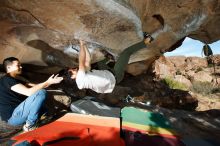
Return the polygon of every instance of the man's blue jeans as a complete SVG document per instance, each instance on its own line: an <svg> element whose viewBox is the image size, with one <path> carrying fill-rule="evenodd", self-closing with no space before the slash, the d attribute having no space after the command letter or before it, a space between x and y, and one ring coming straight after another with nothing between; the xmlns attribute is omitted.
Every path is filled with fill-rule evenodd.
<svg viewBox="0 0 220 146"><path fill-rule="evenodd" d="M43 105L46 98L46 93L47 93L45 89L41 89L30 96L26 99L20 104L14 110L12 115L8 121L8 124L15 126L21 125L25 123L25 122L31 125L35 124L36 120L37 120L41 109Z"/></svg>

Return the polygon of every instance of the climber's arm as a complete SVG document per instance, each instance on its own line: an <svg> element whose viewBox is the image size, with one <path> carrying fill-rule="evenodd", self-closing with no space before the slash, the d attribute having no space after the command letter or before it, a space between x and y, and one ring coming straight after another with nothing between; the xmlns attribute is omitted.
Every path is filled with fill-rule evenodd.
<svg viewBox="0 0 220 146"><path fill-rule="evenodd" d="M86 69L86 64L85 66L86 58L86 54L84 46L84 42L80 40L80 44L79 59L79 70L85 71Z"/></svg>

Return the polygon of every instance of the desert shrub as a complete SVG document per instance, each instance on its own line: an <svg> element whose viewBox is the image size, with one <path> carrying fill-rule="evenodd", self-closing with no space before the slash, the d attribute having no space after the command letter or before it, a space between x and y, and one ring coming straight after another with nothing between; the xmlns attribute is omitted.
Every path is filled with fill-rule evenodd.
<svg viewBox="0 0 220 146"><path fill-rule="evenodd" d="M180 70L179 69L176 71L176 75L181 75L182 74Z"/></svg>
<svg viewBox="0 0 220 146"><path fill-rule="evenodd" d="M200 67L196 69L195 73L197 73L204 70L203 69L203 68Z"/></svg>
<svg viewBox="0 0 220 146"><path fill-rule="evenodd" d="M217 78L220 77L220 73L215 73L217 72L213 73L210 75L217 77Z"/></svg>
<svg viewBox="0 0 220 146"><path fill-rule="evenodd" d="M209 68L214 67L214 64L210 63L212 64L208 64L208 66Z"/></svg>
<svg viewBox="0 0 220 146"><path fill-rule="evenodd" d="M191 91L201 94L206 95L211 94L218 91L216 87L215 86L214 87L212 83L208 82L204 82L196 81L198 82L193 82L192 84Z"/></svg>
<svg viewBox="0 0 220 146"><path fill-rule="evenodd" d="M220 87L217 87L213 89L212 92L213 94L218 93L220 93Z"/></svg>
<svg viewBox="0 0 220 146"><path fill-rule="evenodd" d="M187 86L184 84L174 80L175 79L173 79L169 77L164 77L166 78L162 79L162 82L169 86L169 88L174 89L187 90Z"/></svg>

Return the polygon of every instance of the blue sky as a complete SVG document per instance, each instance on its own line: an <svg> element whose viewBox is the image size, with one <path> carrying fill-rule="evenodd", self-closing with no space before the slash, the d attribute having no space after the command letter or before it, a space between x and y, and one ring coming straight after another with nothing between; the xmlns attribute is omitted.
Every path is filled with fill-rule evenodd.
<svg viewBox="0 0 220 146"><path fill-rule="evenodd" d="M183 43L182 46L181 46L175 50L174 51L165 53L165 56L177 56L181 55L188 56L195 56L202 57L201 53L203 45L204 45L203 43L197 40L194 40L190 38L186 38ZM220 41L216 41L218 42L215 42L211 44L209 44L213 52L213 54L220 54Z"/></svg>

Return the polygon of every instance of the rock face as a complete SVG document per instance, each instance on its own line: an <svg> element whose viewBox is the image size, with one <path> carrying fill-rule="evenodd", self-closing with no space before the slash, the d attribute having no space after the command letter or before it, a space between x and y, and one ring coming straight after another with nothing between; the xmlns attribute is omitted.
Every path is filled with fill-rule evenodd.
<svg viewBox="0 0 220 146"><path fill-rule="evenodd" d="M220 84L219 79L219 74L220 68L218 63L219 57L219 55L215 55L211 57L211 62L214 62L214 66L213 68L213 64L208 64L206 58L194 57L186 57L182 56L170 57L161 57L153 63L152 67L152 71L155 75L156 77L160 79L164 78L169 77L178 82L182 83L188 87L190 87L191 86L193 82L204 82L213 83L214 85L219 84Z"/></svg>
<svg viewBox="0 0 220 146"><path fill-rule="evenodd" d="M212 77L212 76L203 71L199 71L201 72L196 73L193 78L194 81L207 82L211 82L213 78Z"/></svg>
<svg viewBox="0 0 220 146"><path fill-rule="evenodd" d="M154 63L152 69L153 67L153 71L151 72L155 73L155 75L159 78L171 77L176 74L176 70L174 65L171 61L167 59L163 56L161 57L157 60Z"/></svg>
<svg viewBox="0 0 220 146"><path fill-rule="evenodd" d="M220 55L216 55L212 57L212 62L213 62L217 65L215 66L220 66Z"/></svg>
<svg viewBox="0 0 220 146"><path fill-rule="evenodd" d="M151 0L111 0L105 1L101 0L61 1L46 1L42 0L36 1L23 0L19 1L9 0L2 0L0 4L0 49L0 61L9 56L14 56L19 58L24 63L48 66L77 66L78 53L71 47L78 48L78 39L82 39L88 42L89 48L92 55L93 63L103 59L103 55L99 49L105 49L116 57L127 47L142 40L142 30L151 33L155 40L148 48L140 51L131 56L130 63L145 60L150 60L154 57L160 55L167 51L171 51L180 45L186 36L208 43L212 43L220 38L220 30L217 29L220 23L219 15L220 9L220 3L216 0L209 1L203 0L186 1L182 0L175 1L171 0L163 0L159 1ZM26 44L32 40L36 41L34 45Z"/></svg>
<svg viewBox="0 0 220 146"><path fill-rule="evenodd" d="M182 83L188 87L192 86L192 85L191 81L182 75L175 75L174 78L175 81Z"/></svg>

